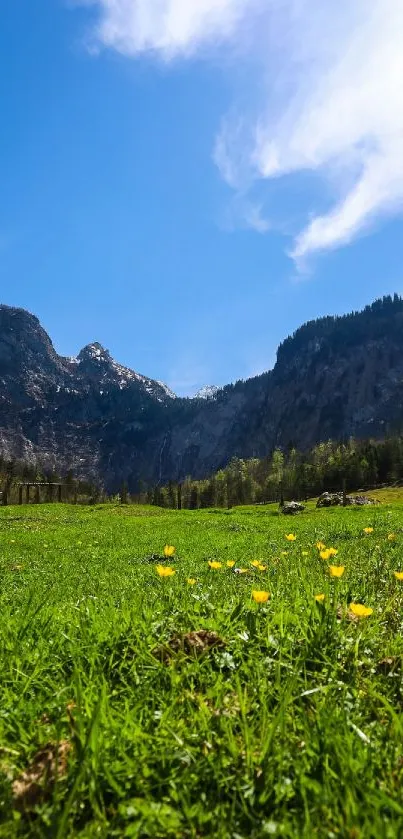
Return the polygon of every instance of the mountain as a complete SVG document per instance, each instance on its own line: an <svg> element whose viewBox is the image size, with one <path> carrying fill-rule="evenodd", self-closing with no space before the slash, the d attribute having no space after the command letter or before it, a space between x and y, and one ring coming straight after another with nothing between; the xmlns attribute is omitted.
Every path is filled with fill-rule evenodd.
<svg viewBox="0 0 403 839"><path fill-rule="evenodd" d="M43 466L75 471L76 476L98 480L113 492L125 481L133 491L141 483L151 484L180 479L191 473L195 478L206 476L226 464L233 457L262 457L276 446L285 447L293 444L304 450L321 440L346 438L350 436L379 438L401 429L403 417L403 300L397 295L380 299L362 311L341 317L327 317L305 324L280 345L273 370L251 379L202 393L192 399L179 399L164 385L117 363L98 342L86 345L76 358L60 357L36 317L23 310L0 305L0 454L9 459L39 460Z"/></svg>
<svg viewBox="0 0 403 839"><path fill-rule="evenodd" d="M78 475L102 479L104 474L118 480L119 471L107 465L111 452L112 429L119 428L119 462L124 459L128 439L135 439L138 451L137 458L139 471L143 468L141 451L144 433L152 442L156 427L159 435L165 422L164 408L176 398L165 385L141 375L115 362L107 351L97 341L83 348L76 358L66 358L58 356L49 338L36 317L23 310L0 305L0 451L8 458L16 457L29 461L39 458L43 464L51 467L72 468Z"/></svg>

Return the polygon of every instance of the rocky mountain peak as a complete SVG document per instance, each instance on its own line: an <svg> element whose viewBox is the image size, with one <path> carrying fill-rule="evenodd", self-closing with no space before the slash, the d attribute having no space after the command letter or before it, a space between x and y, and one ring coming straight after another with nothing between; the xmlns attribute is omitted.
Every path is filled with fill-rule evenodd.
<svg viewBox="0 0 403 839"><path fill-rule="evenodd" d="M94 362L97 364L110 364L113 360L108 350L103 347L99 342L94 342L86 345L79 353L77 357L77 362Z"/></svg>

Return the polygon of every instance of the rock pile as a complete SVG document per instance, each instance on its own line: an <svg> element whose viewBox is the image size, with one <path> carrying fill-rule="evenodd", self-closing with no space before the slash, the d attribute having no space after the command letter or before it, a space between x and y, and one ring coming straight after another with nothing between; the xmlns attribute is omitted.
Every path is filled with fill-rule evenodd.
<svg viewBox="0 0 403 839"><path fill-rule="evenodd" d="M343 506L343 492L335 493L324 492L318 499L316 506L319 508L335 506ZM373 505L379 503L374 499L372 499L365 495L353 496L348 495L346 498L346 506L360 506Z"/></svg>

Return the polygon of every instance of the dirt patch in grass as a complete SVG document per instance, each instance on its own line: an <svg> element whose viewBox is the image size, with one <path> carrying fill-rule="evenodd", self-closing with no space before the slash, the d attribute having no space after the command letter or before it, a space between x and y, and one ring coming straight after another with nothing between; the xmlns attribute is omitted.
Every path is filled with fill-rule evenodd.
<svg viewBox="0 0 403 839"><path fill-rule="evenodd" d="M64 740L57 743L48 743L37 752L29 765L13 782L12 789L15 808L22 811L32 810L38 804L43 802L49 798L56 780L65 777L67 772L68 757L72 749L71 742Z"/></svg>
<svg viewBox="0 0 403 839"><path fill-rule="evenodd" d="M225 647L225 641L219 636L217 632L203 629L183 634L176 634L165 644L160 645L153 650L153 655L166 664L172 657L172 656L181 652L189 656L198 657L214 648L221 648Z"/></svg>

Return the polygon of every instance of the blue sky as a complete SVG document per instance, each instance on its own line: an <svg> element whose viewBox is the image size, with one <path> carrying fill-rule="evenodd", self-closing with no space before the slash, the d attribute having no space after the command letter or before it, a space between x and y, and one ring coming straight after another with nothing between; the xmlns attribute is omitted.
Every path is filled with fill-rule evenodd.
<svg viewBox="0 0 403 839"><path fill-rule="evenodd" d="M278 342L309 318L358 309L384 293L402 292L403 112L401 104L403 1L395 0L387 15L382 0L357 0L353 12L346 0L330 3L323 15L318 0L195 0L74 0L12 0L0 12L1 105L0 158L0 301L34 311L50 335L58 352L72 356L87 342L98 340L122 363L168 384L179 394L191 394L204 384L221 384L271 368Z"/></svg>

